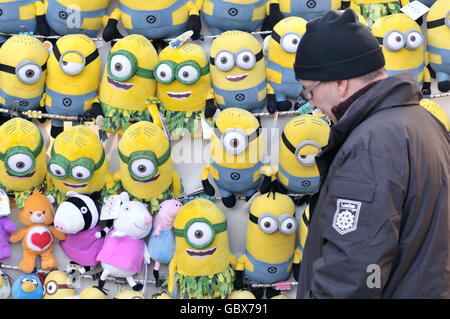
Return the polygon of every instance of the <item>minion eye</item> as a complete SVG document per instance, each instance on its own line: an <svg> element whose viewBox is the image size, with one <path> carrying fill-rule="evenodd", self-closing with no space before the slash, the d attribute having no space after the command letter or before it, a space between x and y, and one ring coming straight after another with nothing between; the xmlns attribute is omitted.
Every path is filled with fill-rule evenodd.
<svg viewBox="0 0 450 319"><path fill-rule="evenodd" d="M51 282L47 283L45 287L46 293L47 294L54 294L56 292L57 288L56 283L54 282Z"/></svg>
<svg viewBox="0 0 450 319"><path fill-rule="evenodd" d="M16 73L19 80L24 83L27 84L33 84L40 80L42 73L41 68L38 66L34 64L26 64L18 69Z"/></svg>
<svg viewBox="0 0 450 319"><path fill-rule="evenodd" d="M387 39L386 37L385 40L384 46L390 51L398 51L404 47L405 45L405 39L403 35L403 34L398 31L394 31L387 35Z"/></svg>
<svg viewBox="0 0 450 319"><path fill-rule="evenodd" d="M188 227L186 235L187 235L187 239L195 246L201 247L204 246L210 242L213 237L213 231L211 227L207 223L203 222L194 222Z"/></svg>
<svg viewBox="0 0 450 319"><path fill-rule="evenodd" d="M167 64L165 63L163 63L159 65L156 70L156 77L159 82L166 83L170 83L173 79L174 76L172 68Z"/></svg>
<svg viewBox="0 0 450 319"><path fill-rule="evenodd" d="M89 170L85 167L81 166L78 165L78 166L73 167L72 172L71 172L74 179L83 180L90 178L91 174Z"/></svg>
<svg viewBox="0 0 450 319"><path fill-rule="evenodd" d="M215 61L215 66L220 70L225 72L230 70L234 67L235 63L234 57L232 53L224 51L220 52L219 52L215 58L214 63Z"/></svg>
<svg viewBox="0 0 450 319"><path fill-rule="evenodd" d="M282 37L281 42L282 43L280 43L283 50L288 53L296 53L299 44L301 39L300 35L296 33L289 33Z"/></svg>
<svg viewBox="0 0 450 319"><path fill-rule="evenodd" d="M423 42L423 37L421 33L417 31L413 31L408 34L406 38L406 48L412 50L418 49L422 44Z"/></svg>
<svg viewBox="0 0 450 319"><path fill-rule="evenodd" d="M240 67L242 69L249 70L253 68L255 66L256 62L256 58L254 54L250 51L243 51L237 55L236 63L238 67Z"/></svg>
<svg viewBox="0 0 450 319"><path fill-rule="evenodd" d="M155 167L151 160L145 159L136 159L138 160L134 160L131 164L131 170L137 177L141 178L145 178L152 175L154 173L155 169Z"/></svg>
<svg viewBox="0 0 450 319"><path fill-rule="evenodd" d="M53 163L49 165L50 172L56 177L63 177L67 175L67 173L65 169L61 166L57 164Z"/></svg>
<svg viewBox="0 0 450 319"><path fill-rule="evenodd" d="M278 227L278 221L272 217L268 216L261 218L258 223L260 230L267 234L271 234L277 231Z"/></svg>
<svg viewBox="0 0 450 319"><path fill-rule="evenodd" d="M18 173L24 173L33 168L33 160L29 155L23 154L16 154L11 156L10 156L7 161L8 166L11 171Z"/></svg>
<svg viewBox="0 0 450 319"><path fill-rule="evenodd" d="M198 79L199 78L199 74L198 70L193 67L194 66L186 65L188 66L184 66L179 69L177 75L179 80L185 83L192 83Z"/></svg>
<svg viewBox="0 0 450 319"><path fill-rule="evenodd" d="M77 75L82 72L82 71L84 68L84 63L79 63L62 61L60 65L61 68L63 72L71 76L73 76Z"/></svg>
<svg viewBox="0 0 450 319"><path fill-rule="evenodd" d="M112 57L110 63L110 71L113 76L119 79L122 79L129 78L132 73L132 65L131 61L124 55L118 54Z"/></svg>
<svg viewBox="0 0 450 319"><path fill-rule="evenodd" d="M304 166L311 166L315 164L315 158L317 154L307 155L302 155L298 154L297 157L298 161Z"/></svg>
<svg viewBox="0 0 450 319"><path fill-rule="evenodd" d="M243 135L238 132L229 132L224 135L223 140L223 146L226 152L230 154L237 155L242 153L246 150L247 146L246 136Z"/></svg>
<svg viewBox="0 0 450 319"><path fill-rule="evenodd" d="M285 234L286 235L292 234L296 229L297 228L297 224L296 220L292 217L288 217L281 222L279 228L281 233Z"/></svg>

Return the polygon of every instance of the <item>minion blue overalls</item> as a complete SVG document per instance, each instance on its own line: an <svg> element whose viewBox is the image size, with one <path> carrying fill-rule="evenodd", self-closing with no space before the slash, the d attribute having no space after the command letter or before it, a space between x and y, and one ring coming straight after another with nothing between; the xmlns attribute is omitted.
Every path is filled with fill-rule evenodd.
<svg viewBox="0 0 450 319"><path fill-rule="evenodd" d="M303 89L303 88L300 82L296 80L295 75L293 68L287 68L280 65L273 61L268 60L267 68L277 72L281 74L281 83L276 83L270 80L270 84L274 90L275 94L276 101L279 102L285 101L289 98L297 98Z"/></svg>
<svg viewBox="0 0 450 319"><path fill-rule="evenodd" d="M71 34L84 34L90 37L95 37L100 30L92 30L82 29L81 27L85 18L97 18L102 17L106 15L106 8L96 9L98 10L77 11L61 4L55 0L48 0L48 6L46 15L46 19L49 26L53 31L60 35ZM78 14L79 14L79 26L73 25L78 20L71 18Z"/></svg>
<svg viewBox="0 0 450 319"><path fill-rule="evenodd" d="M265 5L268 0L260 0L254 3L246 4L233 3L222 0L211 0L214 6L212 15L202 12L204 19L213 35L218 35L228 30L239 30L249 32L255 31L259 25L263 23L263 19L252 21L253 13L255 9Z"/></svg>
<svg viewBox="0 0 450 319"><path fill-rule="evenodd" d="M6 108L11 108L18 109L22 111L26 111L34 109L38 107L40 103L41 97L42 99L42 94L36 97L30 98L26 98L13 96L8 94L3 90L0 87L0 97L1 97L6 100L5 101L5 105L2 105Z"/></svg>
<svg viewBox="0 0 450 319"><path fill-rule="evenodd" d="M427 51L434 54L442 56L441 57L441 64L431 63L429 64L436 73L436 79L439 83L440 82L450 81L450 50L429 45L427 47Z"/></svg>
<svg viewBox="0 0 450 319"><path fill-rule="evenodd" d="M290 270L288 270L293 260L293 255L287 260L285 262L274 264L263 262L258 260L249 253L246 248L244 255L248 258L249 262L254 266L253 271L251 271L246 268L244 269L244 273L248 278L250 284L270 284L285 280L290 276Z"/></svg>
<svg viewBox="0 0 450 319"><path fill-rule="evenodd" d="M311 194L317 192L320 184L320 176L312 177L304 177L296 176L289 174L280 164L279 169L279 174L281 173L284 177L288 179L288 185L286 185L279 179L280 182L285 188L293 193L300 194Z"/></svg>
<svg viewBox="0 0 450 319"><path fill-rule="evenodd" d="M312 20L312 19L323 15L327 11L331 9L332 5L332 0L291 0L290 3L291 12L282 12L283 16L286 17L291 16L295 16L303 18L308 21Z"/></svg>
<svg viewBox="0 0 450 319"><path fill-rule="evenodd" d="M422 81L419 81L419 74L424 71L425 66L423 62L420 66L415 68L402 70L390 70L386 69L387 74L388 76L392 76L399 73L404 72L409 72L413 73L414 78L418 81L419 84L422 84Z"/></svg>
<svg viewBox="0 0 450 319"><path fill-rule="evenodd" d="M164 9L158 10L135 10L121 3L120 2L118 8L124 13L130 15L133 28L131 29L124 29L130 34L140 34L150 39L165 38L165 37L174 38L186 31L188 25L187 20L185 23L174 25L173 22L172 14L186 4L188 0L177 0L170 6Z"/></svg>
<svg viewBox="0 0 450 319"><path fill-rule="evenodd" d="M21 20L20 15L20 8L32 4L41 0L23 0L21 1L17 1L4 3L0 3L0 32L7 33L15 34L29 32L35 32L37 25L36 18Z"/></svg>

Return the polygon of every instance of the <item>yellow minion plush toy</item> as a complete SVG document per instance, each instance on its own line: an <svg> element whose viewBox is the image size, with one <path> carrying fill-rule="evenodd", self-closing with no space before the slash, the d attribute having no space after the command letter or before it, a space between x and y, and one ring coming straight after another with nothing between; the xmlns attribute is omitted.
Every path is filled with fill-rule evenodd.
<svg viewBox="0 0 450 319"><path fill-rule="evenodd" d="M446 0L437 0L432 6L427 15L427 51L429 55L429 59L430 65L434 72L436 72L436 78L439 91L446 92L450 90L450 2Z"/></svg>
<svg viewBox="0 0 450 319"><path fill-rule="evenodd" d="M3 45L0 49L0 104L2 107L18 109L22 111L26 111L38 108L44 91L46 76L47 60L49 55L48 51L41 41L32 36L23 34L10 37Z"/></svg>
<svg viewBox="0 0 450 319"><path fill-rule="evenodd" d="M124 289L116 294L113 299L146 299L144 295L141 292L135 291L131 289Z"/></svg>
<svg viewBox="0 0 450 319"><path fill-rule="evenodd" d="M199 197L189 202L182 207L174 221L174 230L176 238L175 254L169 265L168 289L169 293L173 292L174 286L178 284L180 298L194 298L198 299L209 298L225 298L232 292L235 275L234 268L236 264L236 257L232 255L229 249L229 243L227 229L227 221L225 216L219 208L211 201Z"/></svg>
<svg viewBox="0 0 450 319"><path fill-rule="evenodd" d="M149 39L156 40L155 46L161 47L165 46L163 39L170 38L175 38L179 35L188 30L192 30L194 33L192 38L196 40L200 38L201 23L198 9L193 0L160 0L156 1L142 0L119 0L119 6L111 13L106 27L103 32L103 37L106 42L122 36L116 27L120 20L128 34L140 34Z"/></svg>
<svg viewBox="0 0 450 319"><path fill-rule="evenodd" d="M32 193L36 189L42 192L45 188L45 179L47 174L46 165L46 151L43 137L36 125L22 118L14 118L9 120L0 126L0 187L9 195L14 195L16 202L18 208L22 209L24 204L25 197Z"/></svg>
<svg viewBox="0 0 450 319"><path fill-rule="evenodd" d="M161 103L159 109L162 113L165 119L165 125L173 137L189 134L195 137L201 136L202 128L200 121L200 117L204 117L204 111L207 100L214 97L211 82L211 77L209 71L209 61L203 48L199 45L192 43L184 43L178 48L167 47L160 52L159 57L159 61L155 68L155 77L158 82L157 89L157 96ZM208 119L208 124L213 125L212 119Z"/></svg>
<svg viewBox="0 0 450 319"><path fill-rule="evenodd" d="M196 3L201 10L203 18L208 26L213 35L218 35L229 30L239 30L249 32L254 32L263 22L266 16L266 4L269 0L197 0Z"/></svg>
<svg viewBox="0 0 450 319"><path fill-rule="evenodd" d="M210 49L210 63L212 83L215 95L215 101L221 110L230 107L241 108L254 113L260 112L267 102L269 108L275 104L275 98L273 90L267 82L266 75L266 68L264 56L261 44L256 38L249 33L241 31L233 30L223 33L213 40ZM206 111L206 117L214 116L215 109L208 105Z"/></svg>
<svg viewBox="0 0 450 319"><path fill-rule="evenodd" d="M93 106L94 102L98 104L97 89L98 89L101 67L101 59L95 43L88 36L81 34L72 34L64 36L57 40L53 46L52 51L47 64L47 72L46 87L43 99L41 101L41 105L45 105L47 113L68 116L78 116L83 115L85 111L90 110ZM52 120L51 136L55 137L64 130L62 120Z"/></svg>
<svg viewBox="0 0 450 319"><path fill-rule="evenodd" d="M45 10L44 5L41 0L0 0L0 32L8 34L31 33L37 33L43 35L48 35L49 32L47 24L45 20Z"/></svg>
<svg viewBox="0 0 450 319"><path fill-rule="evenodd" d="M267 48L267 79L274 91L276 103L276 110L281 111L286 111L290 109L292 105L289 98L297 98L303 89L302 85L295 77L295 73L293 67L298 46L302 37L306 30L307 21L302 18L293 16L284 19L277 23L273 29ZM267 110L271 113L275 112L275 109L269 109L269 105ZM299 105L295 105L296 110Z"/></svg>
<svg viewBox="0 0 450 319"><path fill-rule="evenodd" d="M236 274L235 289L241 289L243 285L243 276L245 275L248 279L250 284L271 284L288 279L294 264L298 265L299 261L294 255L296 240L297 221L295 217L295 204L289 196L283 194L270 192L256 197L250 206L249 219L247 226L246 237L246 245L244 254L239 258L236 268ZM254 288L250 291L258 298L262 298L264 292L264 288ZM268 299L280 293L273 288L267 288L266 295Z"/></svg>
<svg viewBox="0 0 450 319"><path fill-rule="evenodd" d="M118 144L118 150L120 161L120 168L114 175L115 184L112 190L117 191L122 189L128 192L131 200L137 200L148 204L152 215L155 215L159 209L159 204L168 199L172 199L178 196L182 191L182 186L180 178L173 168L170 143L162 129L152 123L145 121L141 121L133 124L125 131Z"/></svg>
<svg viewBox="0 0 450 319"><path fill-rule="evenodd" d="M425 37L422 33L419 25L407 15L403 13L397 13L385 16L378 19L373 25L371 31L378 40L382 48L386 63L385 68L389 77L398 73L407 71L412 72L419 85L423 85L422 92L426 95L430 94L431 81L430 72L425 66L427 62L424 50Z"/></svg>
<svg viewBox="0 0 450 319"><path fill-rule="evenodd" d="M66 273L60 270L52 270L46 275L44 282L44 294L43 299L61 299L70 298L75 296L75 291L70 278Z"/></svg>
<svg viewBox="0 0 450 319"><path fill-rule="evenodd" d="M257 118L249 112L238 108L229 108L221 111L216 119L214 133L211 138L210 155L210 163L205 166L202 171L202 183L205 193L210 196L214 196L215 190L208 180L209 175L211 175L222 197L222 201L225 206L229 208L234 207L236 200L234 193L243 193L248 201L256 192L259 187L262 174L268 167L262 163L265 148L264 141L264 136L259 122Z"/></svg>
<svg viewBox="0 0 450 319"><path fill-rule="evenodd" d="M66 192L73 191L83 194L91 194L95 192L102 192L103 197L108 196L108 191L113 183L113 179L108 167L108 163L103 146L94 132L85 126L79 125L67 129L60 134L55 139L52 146L50 159L47 163L47 169L49 174L47 194L54 197L57 205L67 199Z"/></svg>
<svg viewBox="0 0 450 319"><path fill-rule="evenodd" d="M78 299L107 299L107 295L105 291L97 286L88 286L84 288L83 288L79 294L78 297Z"/></svg>
<svg viewBox="0 0 450 319"><path fill-rule="evenodd" d="M45 16L47 23L52 31L60 35L75 34L84 34L90 37L96 37L99 31L103 28L103 24L107 19L106 9L107 9L111 0L98 0L94 1L86 0L44 0L45 10Z"/></svg>
<svg viewBox="0 0 450 319"><path fill-rule="evenodd" d="M118 41L110 51L108 59L99 88L99 99L104 117L103 125L102 129L108 132L113 132L117 131L121 134L127 129L131 121L152 121L162 128L157 107L156 90L156 82L154 74L154 68L158 61L158 56L156 51L151 42L142 35L134 34L126 37Z"/></svg>
<svg viewBox="0 0 450 319"><path fill-rule="evenodd" d="M420 105L426 109L442 123L449 132L450 132L450 120L446 112L441 105L434 101L429 99L421 99L420 101Z"/></svg>

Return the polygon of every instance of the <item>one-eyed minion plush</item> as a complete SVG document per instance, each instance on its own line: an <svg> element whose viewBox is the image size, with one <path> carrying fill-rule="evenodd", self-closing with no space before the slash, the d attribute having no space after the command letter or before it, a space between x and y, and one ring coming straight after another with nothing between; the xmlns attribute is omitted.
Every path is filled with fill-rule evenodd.
<svg viewBox="0 0 450 319"><path fill-rule="evenodd" d="M45 88L47 60L49 55L45 46L36 38L32 36L23 34L10 37L0 48L0 105L3 107L17 109L21 111L26 111L38 108Z"/></svg>
<svg viewBox="0 0 450 319"><path fill-rule="evenodd" d="M389 77L401 72L411 72L421 88L424 95L430 95L431 79L430 73L427 67L426 55L424 52L425 38L421 31L420 27L414 20L404 13L397 13L381 17L373 24L371 31L378 40L382 48L386 63L385 68Z"/></svg>
<svg viewBox="0 0 450 319"><path fill-rule="evenodd" d="M118 144L118 150L120 162L120 168L114 175L115 184L112 189L118 192L121 190L127 191L132 199L148 203L152 216L158 212L160 203L166 200L176 198L182 191L182 186L180 178L174 169L172 160L170 143L162 129L150 122L143 121L130 125L123 135Z"/></svg>
<svg viewBox="0 0 450 319"><path fill-rule="evenodd" d="M204 112L207 101L213 104L214 92L212 88L209 67L209 60L203 48L199 45L192 43L184 43L178 48L172 48L169 46L162 50L159 55L159 61L155 68L155 77L158 82L157 89L157 96L160 101L160 110L165 119L164 122L172 137L177 137L190 134L195 138L202 135L201 117L205 117ZM214 123L210 117L206 120L211 127Z"/></svg>
<svg viewBox="0 0 450 319"><path fill-rule="evenodd" d="M288 279L294 264L298 265L299 261L294 256L296 237L297 221L295 217L295 204L289 196L283 194L270 192L255 198L250 207L249 218L246 233L246 244L244 254L238 259L238 263L236 267L236 274L235 289L241 289L243 285L243 276L245 275L248 279L250 284L271 284ZM252 288L251 290L256 298L262 298L264 292L264 288ZM266 290L266 295L269 299L280 292L271 287Z"/></svg>
<svg viewBox="0 0 450 319"><path fill-rule="evenodd" d="M235 276L234 267L236 263L236 257L230 253L226 218L222 211L210 200L199 198L189 202L182 207L174 221L174 229L176 237L176 247L175 254L170 263L169 267L168 290L171 295L174 287L178 284L180 298L225 298L232 292Z"/></svg>
<svg viewBox="0 0 450 319"><path fill-rule="evenodd" d="M68 116L81 116L85 111L90 110L95 102L99 108L97 93L101 68L101 59L95 43L88 36L80 34L73 34L64 36L57 40L53 47L52 52L48 60L47 69L46 87L43 99L41 101L41 106L45 106L47 113ZM62 120L52 119L51 136L55 138L64 129Z"/></svg>
<svg viewBox="0 0 450 319"><path fill-rule="evenodd" d="M192 38L196 40L200 38L201 22L198 9L193 0L160 0L156 1L140 0L119 0L119 6L111 13L106 27L103 32L103 40L108 41L121 37L117 27L118 22L121 21L128 34L140 34L149 39L155 40L155 44L159 47L165 46L164 39L171 38L175 38L179 35L188 30L192 30L194 34Z"/></svg>
<svg viewBox="0 0 450 319"><path fill-rule="evenodd" d="M276 103L276 110L267 108L270 113L277 111L286 111L290 109L292 105L289 98L297 98L303 88L301 84L295 77L295 73L293 67L298 46L302 37L306 30L306 20L299 17L288 17L277 23L273 29L267 48L267 79L274 91ZM298 108L298 103L295 107Z"/></svg>
<svg viewBox="0 0 450 319"><path fill-rule="evenodd" d="M230 30L239 30L249 32L254 32L263 22L266 16L266 4L268 0L197 0L196 3L201 9L202 16L211 31L212 35L219 35L224 32Z"/></svg>
<svg viewBox="0 0 450 319"><path fill-rule="evenodd" d="M44 0L46 21L52 32L59 35L76 34L84 34L90 37L96 37L100 30L103 29L104 24L107 20L107 15L106 10L109 6L110 0L98 0L94 1L84 0Z"/></svg>
<svg viewBox="0 0 450 319"><path fill-rule="evenodd" d="M47 164L48 175L47 184L47 194L53 196L56 200L56 206L67 199L67 192L72 191L87 195L96 192L103 192L98 203L101 204L104 197L110 195L109 190L114 183L112 175L109 170L108 161L102 144L94 132L86 126L78 125L67 129L55 139L51 149L51 156Z"/></svg>
<svg viewBox="0 0 450 319"><path fill-rule="evenodd" d="M232 30L223 33L213 40L210 49L210 63L212 83L214 91L216 104L222 109L230 107L238 107L254 113L260 112L267 102L269 108L274 107L275 102L275 98L273 90L267 82L266 75L266 68L264 56L261 44L254 36L247 32ZM216 111L212 105L208 104L205 112L207 117L211 117Z"/></svg>
<svg viewBox="0 0 450 319"><path fill-rule="evenodd" d="M432 100L428 99L421 99L420 101L420 105L426 109L442 123L449 132L450 132L450 120L446 112L442 106L436 102Z"/></svg>
<svg viewBox="0 0 450 319"><path fill-rule="evenodd" d="M10 282L9 277L7 274L0 270L0 299L7 299L9 296L11 292L11 286Z"/></svg>
<svg viewBox="0 0 450 319"><path fill-rule="evenodd" d="M440 92L446 92L450 90L450 8L450 2L445 0L437 0L430 9L427 15L427 50L429 57L430 66L436 74L437 86Z"/></svg>
<svg viewBox="0 0 450 319"><path fill-rule="evenodd" d="M47 24L45 20L45 11L44 4L39 0L0 0L0 32L8 34L31 33L35 33L43 35L48 35L49 32Z"/></svg>
<svg viewBox="0 0 450 319"><path fill-rule="evenodd" d="M14 281L11 292L12 296L16 299L42 299L44 294L44 290L40 279L37 275L33 273L34 274L25 274L20 276Z"/></svg>
<svg viewBox="0 0 450 319"><path fill-rule="evenodd" d="M136 35L130 35L120 40L114 45L109 54L108 60L99 89L99 98L102 112L104 116L103 125L102 129L108 132L113 132L117 131L121 134L127 129L131 121L151 121L161 127L162 126L158 111L156 95L156 83L154 72L154 68L158 61L158 56L156 51L151 42L143 36L135 34Z"/></svg>
<svg viewBox="0 0 450 319"><path fill-rule="evenodd" d="M40 192L35 189L32 194L25 199L25 203L23 208L19 214L20 221L25 227L13 233L10 237L10 241L14 243L22 240L23 258L18 267L22 272L31 273L35 266L35 261L37 256L41 256L41 269L48 270L58 267L58 262L52 253L55 238L62 240L66 238L65 234L60 232L52 225L54 218L54 208L50 199Z"/></svg>
<svg viewBox="0 0 450 319"><path fill-rule="evenodd" d="M46 164L46 151L43 137L37 126L30 121L18 117L7 121L0 128L0 187L9 195L15 197L15 202L20 210L23 206L25 197L33 192L34 189L45 190L47 173Z"/></svg>
<svg viewBox="0 0 450 319"><path fill-rule="evenodd" d="M75 292L74 287L71 282L71 280L68 275L64 272L56 269L49 272L46 276L44 280L44 294L43 299L63 299L70 298L75 296Z"/></svg>
<svg viewBox="0 0 450 319"><path fill-rule="evenodd" d="M229 108L220 112L215 123L214 134L212 135L210 147L210 163L205 166L202 171L202 183L205 193L210 196L215 195L215 188L209 183L208 178L211 175L222 197L222 201L225 206L229 208L233 207L237 201L234 193L243 193L248 201L256 192L259 187L262 174L266 174L267 165L263 165L262 159L264 155L265 146L264 143L264 135L261 128L260 123L256 117L248 111L237 108Z"/></svg>

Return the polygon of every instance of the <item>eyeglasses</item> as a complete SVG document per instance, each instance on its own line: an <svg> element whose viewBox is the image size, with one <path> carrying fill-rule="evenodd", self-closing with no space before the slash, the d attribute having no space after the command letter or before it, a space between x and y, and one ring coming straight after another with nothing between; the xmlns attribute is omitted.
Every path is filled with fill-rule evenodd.
<svg viewBox="0 0 450 319"><path fill-rule="evenodd" d="M310 88L306 88L301 91L299 95L301 97L304 99L309 101L310 100L313 98L312 90L316 87L322 82L320 81L316 81Z"/></svg>

